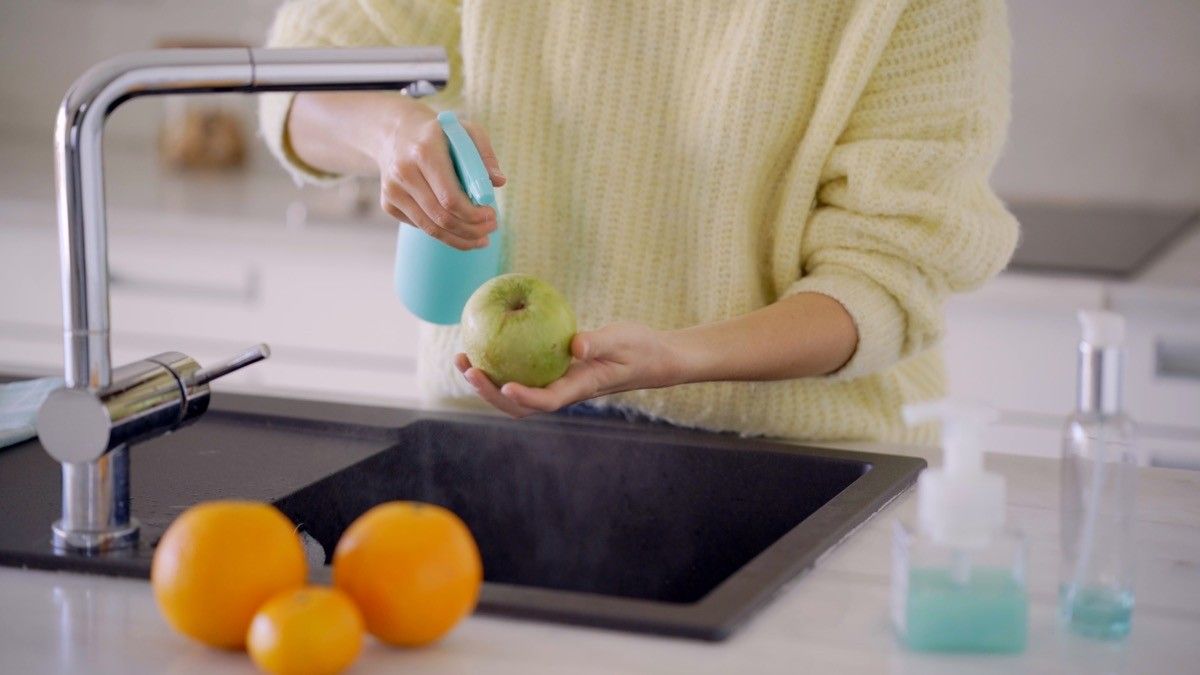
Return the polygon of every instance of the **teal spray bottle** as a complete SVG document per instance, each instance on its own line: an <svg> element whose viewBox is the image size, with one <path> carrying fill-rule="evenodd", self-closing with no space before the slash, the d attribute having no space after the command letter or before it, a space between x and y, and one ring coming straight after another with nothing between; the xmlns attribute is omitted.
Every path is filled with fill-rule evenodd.
<svg viewBox="0 0 1200 675"><path fill-rule="evenodd" d="M459 323L465 302L479 286L502 272L503 229L496 229L487 247L466 251L456 249L405 223L400 223L398 232L394 276L395 291L407 308L423 321L450 326ZM455 172L465 192L474 204L497 208L496 195L482 158L466 130L451 111L440 112L437 119L445 135Z"/></svg>

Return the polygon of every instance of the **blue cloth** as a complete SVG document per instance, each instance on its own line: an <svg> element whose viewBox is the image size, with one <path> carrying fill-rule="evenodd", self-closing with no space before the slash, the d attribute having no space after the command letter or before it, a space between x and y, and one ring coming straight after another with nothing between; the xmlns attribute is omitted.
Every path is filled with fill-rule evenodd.
<svg viewBox="0 0 1200 675"><path fill-rule="evenodd" d="M38 410L49 393L63 385L62 378L50 377L39 379L13 382L0 384L0 449L24 441L36 436L36 418Z"/></svg>

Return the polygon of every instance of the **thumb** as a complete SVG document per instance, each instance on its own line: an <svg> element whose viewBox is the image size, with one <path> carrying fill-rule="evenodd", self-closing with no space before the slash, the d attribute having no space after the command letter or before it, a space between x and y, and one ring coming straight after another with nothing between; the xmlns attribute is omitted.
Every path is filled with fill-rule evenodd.
<svg viewBox="0 0 1200 675"><path fill-rule="evenodd" d="M581 360L585 360L589 358L593 358L594 348L593 344L595 341L593 338L594 333L588 332L578 332L572 339L570 347L570 351L575 358Z"/></svg>
<svg viewBox="0 0 1200 675"><path fill-rule="evenodd" d="M571 352L574 357L580 360L611 358L616 352L620 345L617 332L605 328L594 331L577 333L572 340L571 347Z"/></svg>
<svg viewBox="0 0 1200 675"><path fill-rule="evenodd" d="M462 123L476 146L494 187L502 187L507 181L499 166L498 159L487 134L483 129L472 123L463 121Z"/></svg>

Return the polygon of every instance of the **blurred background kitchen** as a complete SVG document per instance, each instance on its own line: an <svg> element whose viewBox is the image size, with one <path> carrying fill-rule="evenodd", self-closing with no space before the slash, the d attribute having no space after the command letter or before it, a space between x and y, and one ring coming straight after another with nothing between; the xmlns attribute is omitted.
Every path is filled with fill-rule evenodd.
<svg viewBox="0 0 1200 675"><path fill-rule="evenodd" d="M1009 0L1013 47L1013 111L1009 142L993 178L998 191L1022 221L1022 242L1010 269L982 290L950 301L945 348L952 395L995 403L1004 413L987 442L991 450L1047 456L1057 454L1062 417L1073 407L1078 308L1108 308L1124 313L1129 321L1128 409L1140 422L1153 464L1199 468L1200 401L1200 7L1195 0ZM258 341L269 342L275 352L269 367L247 369L221 383L232 389L414 406L416 324L391 289L396 224L379 212L372 182L298 190L267 155L257 136L252 97L136 98L115 115L105 132L114 359L119 364L165 349L179 349L206 363ZM69 84L92 63L124 51L164 46L220 46L262 43L278 0L2 0L0 15L0 372L46 374L61 368L61 319L51 143L54 112Z"/></svg>

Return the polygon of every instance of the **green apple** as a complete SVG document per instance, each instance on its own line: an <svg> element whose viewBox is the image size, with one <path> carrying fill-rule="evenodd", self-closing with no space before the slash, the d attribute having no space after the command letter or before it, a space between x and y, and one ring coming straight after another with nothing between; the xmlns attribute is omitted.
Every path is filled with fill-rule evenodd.
<svg viewBox="0 0 1200 675"><path fill-rule="evenodd" d="M570 343L576 331L576 320L570 305L558 291L546 282L527 274L512 273L495 277L478 288L468 300L463 310L461 328L465 351L473 366L480 368L498 386L514 381L532 387L542 387L561 377L571 362Z"/></svg>

